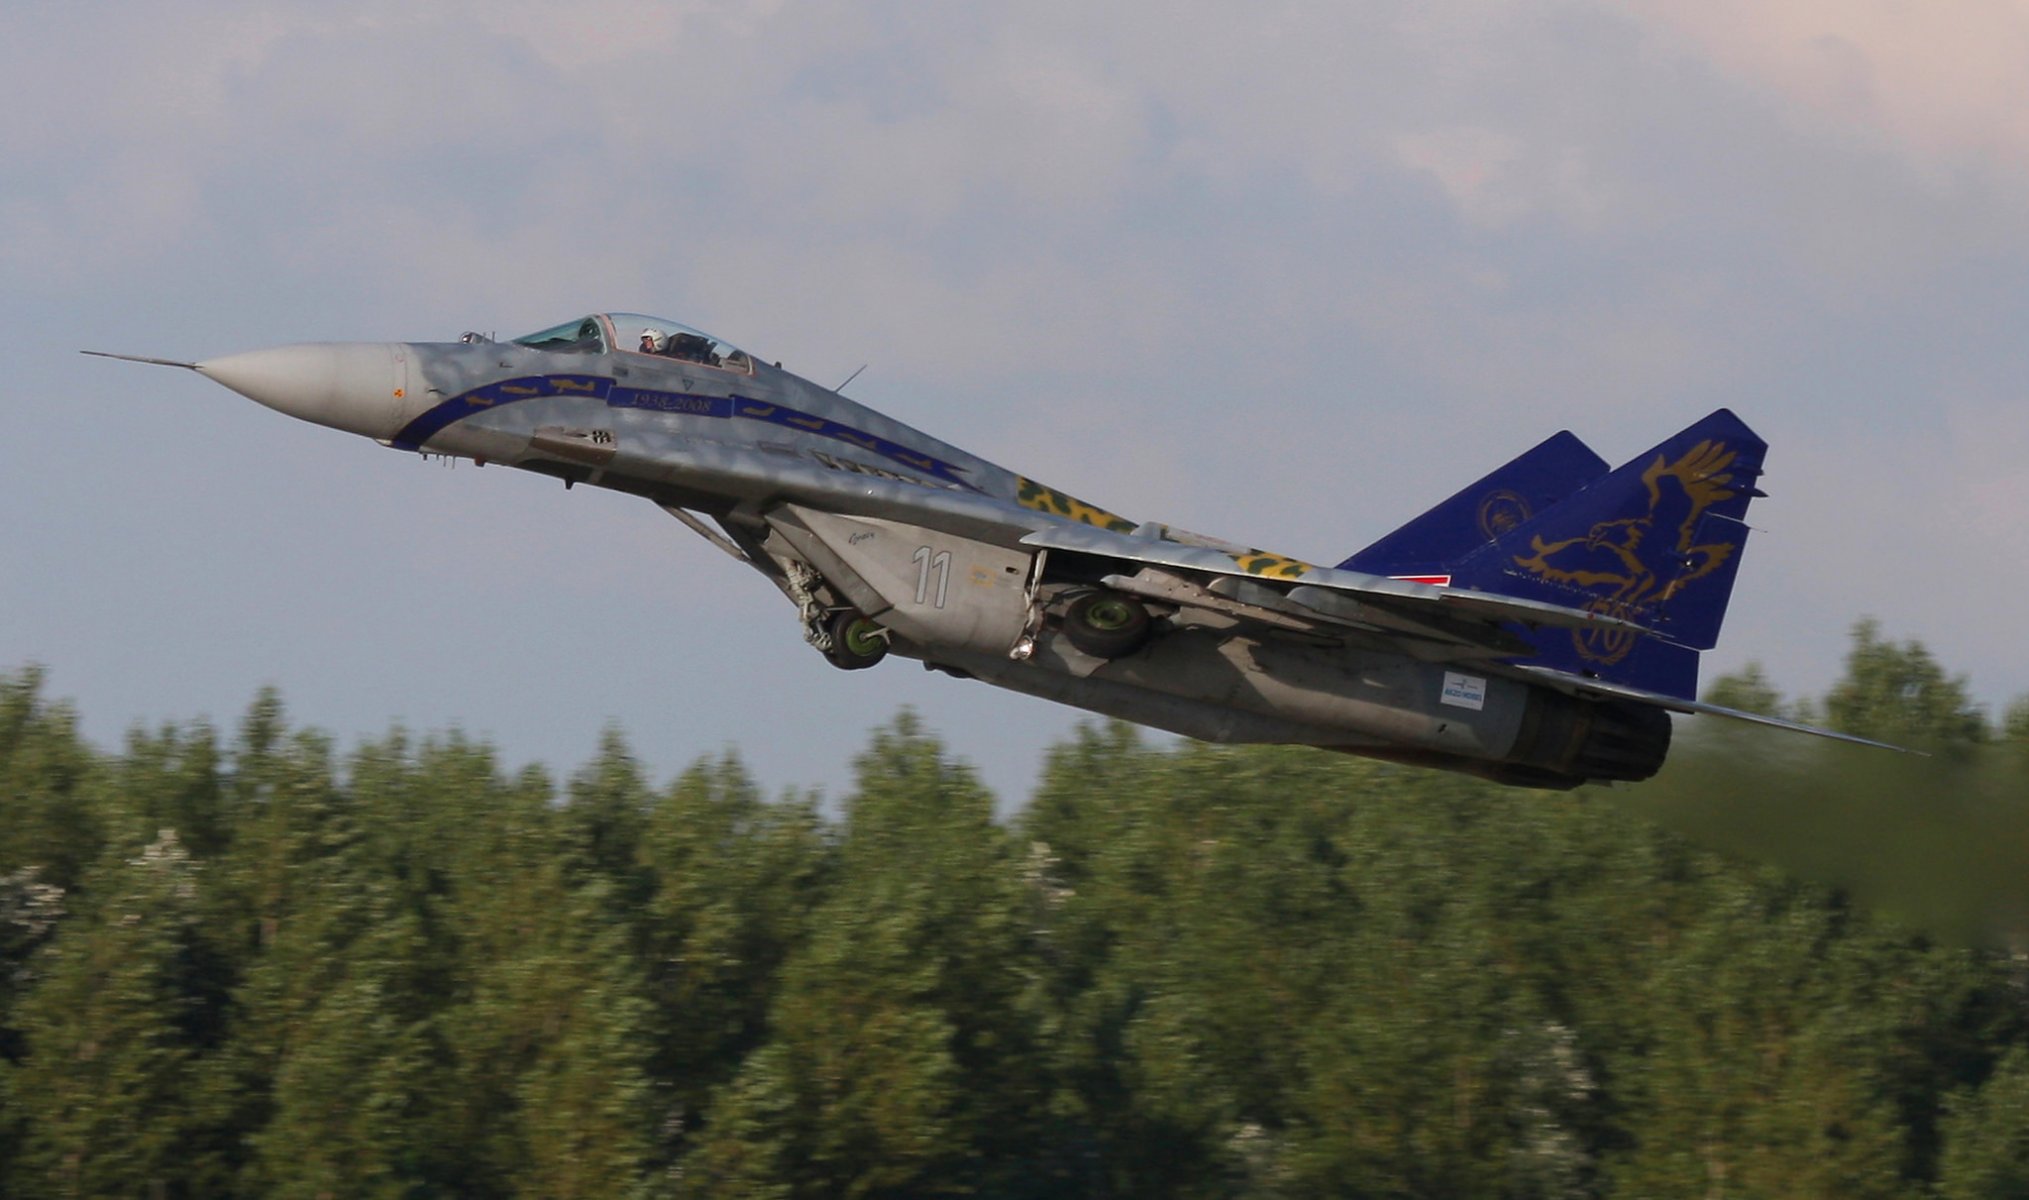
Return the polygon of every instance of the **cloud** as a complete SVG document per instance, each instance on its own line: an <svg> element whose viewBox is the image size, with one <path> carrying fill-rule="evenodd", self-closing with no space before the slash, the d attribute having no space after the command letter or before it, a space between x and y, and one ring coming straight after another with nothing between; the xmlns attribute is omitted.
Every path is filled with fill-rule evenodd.
<svg viewBox="0 0 2029 1200"><path fill-rule="evenodd" d="M2029 60L2029 8L2015 0L1958 0L1944 5L1914 5L1891 0L1801 0L1776 5L1743 0L1649 0L1633 7L1666 34L1690 39L1719 67L1790 104L1792 116L1830 135L1878 141L1923 168L1938 186L1951 186L1958 171L1999 172L2015 190L2029 183L2029 107L2023 107L2022 63Z"/></svg>
<svg viewBox="0 0 2029 1200"><path fill-rule="evenodd" d="M1529 146L1516 137L1490 129L1466 126L1396 135L1393 146L1406 168L1433 176L1467 223L1478 228L1499 228L1537 213L1550 213L1567 222L1583 226L1608 211L1616 203L1612 188L1601 180L1582 149L1570 147L1545 153Z"/></svg>

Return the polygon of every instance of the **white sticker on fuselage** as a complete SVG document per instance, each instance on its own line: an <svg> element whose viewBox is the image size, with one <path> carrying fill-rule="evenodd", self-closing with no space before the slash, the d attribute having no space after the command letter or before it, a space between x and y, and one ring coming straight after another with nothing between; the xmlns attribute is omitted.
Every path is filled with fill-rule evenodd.
<svg viewBox="0 0 2029 1200"><path fill-rule="evenodd" d="M1486 679L1455 672L1445 672L1440 700L1442 704L1478 711L1483 709L1486 696Z"/></svg>

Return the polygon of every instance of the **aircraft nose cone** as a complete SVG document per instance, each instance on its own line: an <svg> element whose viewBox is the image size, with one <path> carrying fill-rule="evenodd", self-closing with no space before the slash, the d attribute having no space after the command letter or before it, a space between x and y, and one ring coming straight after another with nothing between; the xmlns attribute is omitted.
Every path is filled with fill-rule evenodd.
<svg viewBox="0 0 2029 1200"><path fill-rule="evenodd" d="M382 343L315 343L284 346L219 357L194 364L197 370L227 387L270 408L307 421L376 438L387 438L399 429L405 418L405 358L398 345Z"/></svg>

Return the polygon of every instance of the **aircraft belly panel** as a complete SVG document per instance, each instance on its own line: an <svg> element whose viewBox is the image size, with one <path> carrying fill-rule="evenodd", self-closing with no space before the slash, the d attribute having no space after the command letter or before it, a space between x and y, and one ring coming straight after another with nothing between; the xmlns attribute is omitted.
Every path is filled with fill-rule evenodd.
<svg viewBox="0 0 2029 1200"><path fill-rule="evenodd" d="M1041 654L1034 662L1015 661L1002 654L958 653L937 654L936 660L998 687L1211 742L1228 743L1298 744L1342 748L1382 745L1378 739L1363 739L1347 731L1286 719L1191 696L1177 695L1103 678L1079 678Z"/></svg>
<svg viewBox="0 0 2029 1200"><path fill-rule="evenodd" d="M1412 745L1479 758L1505 757L1515 741L1527 703L1527 689L1511 680L1492 678L1390 654L1320 655L1278 642L1264 641L1236 647L1255 669L1244 675L1250 691L1274 711L1303 719L1343 725Z"/></svg>
<svg viewBox="0 0 2029 1200"><path fill-rule="evenodd" d="M1028 607L1027 583L1034 555L923 527L870 517L855 517L792 506L791 511L864 585L878 594L888 607L878 619L901 636L920 645L1006 654L1023 634Z"/></svg>
<svg viewBox="0 0 2029 1200"><path fill-rule="evenodd" d="M1128 684L1185 698L1232 706L1304 726L1344 731L1332 744L1383 742L1483 760L1501 759L1513 748L1528 705L1528 687L1513 680L1475 674L1388 653L1343 652L1329 655L1316 648L1267 639L1224 636L1209 630L1181 630L1157 639L1143 652L1103 664L1089 673L1092 679Z"/></svg>

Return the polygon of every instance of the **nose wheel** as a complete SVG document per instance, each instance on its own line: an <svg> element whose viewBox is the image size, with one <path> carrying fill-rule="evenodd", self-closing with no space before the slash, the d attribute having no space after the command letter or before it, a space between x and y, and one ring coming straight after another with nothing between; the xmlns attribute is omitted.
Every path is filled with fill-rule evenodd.
<svg viewBox="0 0 2029 1200"><path fill-rule="evenodd" d="M846 670L863 669L877 664L889 653L888 634L884 628L855 610L844 610L833 615L827 624L832 647L824 653L833 665Z"/></svg>

